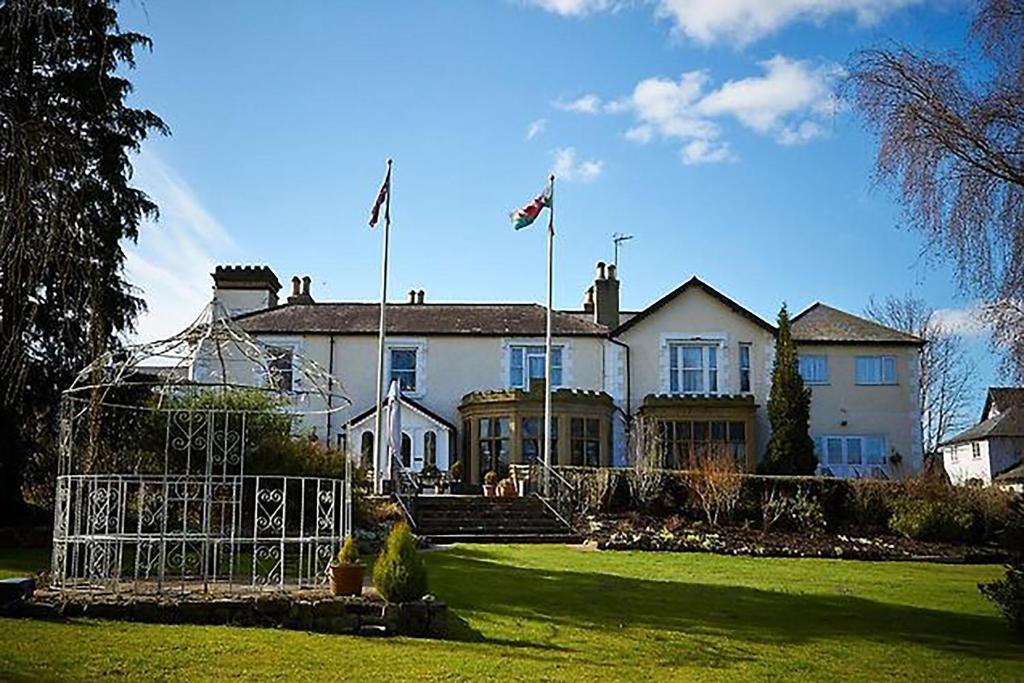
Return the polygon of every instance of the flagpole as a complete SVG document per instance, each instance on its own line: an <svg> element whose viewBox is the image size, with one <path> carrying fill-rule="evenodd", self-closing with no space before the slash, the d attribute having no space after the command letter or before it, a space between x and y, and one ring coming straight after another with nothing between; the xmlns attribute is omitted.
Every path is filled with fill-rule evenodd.
<svg viewBox="0 0 1024 683"><path fill-rule="evenodd" d="M378 350L376 381L376 401L374 439L374 489L377 494L383 493L382 475L384 470L384 441L381 437L382 431L382 411L385 353L386 305L389 244L389 238L391 221L390 212L391 178L392 161L389 157L387 164L386 181L388 185L385 200L384 230L382 240L382 253Z"/></svg>
<svg viewBox="0 0 1024 683"><path fill-rule="evenodd" d="M545 349L545 393L544 416L544 461L545 465L544 490L544 496L550 496L550 469L552 465L551 441L552 409L552 328L553 285L553 273L554 203L553 194L555 175L551 174L549 178L550 199L548 228L547 235L547 299Z"/></svg>

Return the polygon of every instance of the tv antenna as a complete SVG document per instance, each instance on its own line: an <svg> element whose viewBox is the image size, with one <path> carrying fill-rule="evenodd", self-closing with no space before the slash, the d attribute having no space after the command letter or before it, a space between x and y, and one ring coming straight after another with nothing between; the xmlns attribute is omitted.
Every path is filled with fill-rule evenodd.
<svg viewBox="0 0 1024 683"><path fill-rule="evenodd" d="M634 238L634 236L616 232L613 234L614 254L613 262L618 270L618 260L620 244Z"/></svg>

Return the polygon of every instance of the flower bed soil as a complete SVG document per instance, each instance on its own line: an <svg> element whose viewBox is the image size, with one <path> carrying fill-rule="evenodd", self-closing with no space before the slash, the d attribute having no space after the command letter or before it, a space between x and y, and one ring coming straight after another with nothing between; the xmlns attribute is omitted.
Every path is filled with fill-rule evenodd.
<svg viewBox="0 0 1024 683"><path fill-rule="evenodd" d="M587 540L603 550L635 550L677 552L707 552L719 554L771 557L847 559L879 561L928 561L946 563L1002 563L1006 555L999 548L956 545L918 541L895 535L815 530L790 531L772 530L764 533L760 528L733 526L716 528L676 517L662 518L629 515L592 517L583 523L581 532Z"/></svg>

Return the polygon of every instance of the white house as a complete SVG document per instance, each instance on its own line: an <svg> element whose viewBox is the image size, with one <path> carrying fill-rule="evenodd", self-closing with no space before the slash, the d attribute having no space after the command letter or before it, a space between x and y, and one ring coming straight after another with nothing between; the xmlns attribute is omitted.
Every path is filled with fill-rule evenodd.
<svg viewBox="0 0 1024 683"><path fill-rule="evenodd" d="M710 448L729 448L743 465L753 471L762 455L769 431L767 409L776 327L695 276L640 311L620 311L616 267L599 262L580 309L558 309L553 316L553 445L558 465L623 465L628 459L631 430L641 423L655 426L665 467L681 467ZM536 458L542 449L545 308L531 303L432 303L419 291L411 291L405 303L387 304L386 376L400 382L406 404L408 461L413 470L433 463L442 470L461 460L468 480L477 483L485 471ZM799 348L801 373L812 388L811 432L818 446L822 472L838 476L889 476L919 469L922 460L918 398L918 355L922 340L818 303L793 318L792 332ZM307 425L321 438L359 453L372 453L379 304L313 301L308 278L292 278L292 295L278 303L279 280L267 266L218 266L213 274L216 295L245 330L270 345L302 352L339 377L354 403L353 418L341 425L337 415L322 415Z"/></svg>
<svg viewBox="0 0 1024 683"><path fill-rule="evenodd" d="M994 483L1019 489L1024 481L1024 388L990 387L988 392L979 423L949 439L940 446L945 470L953 483L963 485L967 484L988 485Z"/></svg>

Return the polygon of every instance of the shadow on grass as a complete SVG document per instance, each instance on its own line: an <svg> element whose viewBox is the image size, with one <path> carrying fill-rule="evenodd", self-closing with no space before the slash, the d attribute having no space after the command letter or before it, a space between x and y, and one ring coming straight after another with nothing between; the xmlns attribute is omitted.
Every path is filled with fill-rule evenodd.
<svg viewBox="0 0 1024 683"><path fill-rule="evenodd" d="M528 569L500 563L482 549L457 547L449 551L432 555L430 563L434 576L442 579L437 592L453 609L544 623L555 628L599 629L606 632L632 626L664 634L685 634L703 649L707 665L724 666L728 660L752 659L752 654L743 645L802 645L820 640L850 638L852 647L857 640L888 645L915 644L965 657L1014 660L1024 658L1024 648L1009 639L1003 622L998 618L943 611L881 602L847 595L794 594L736 586L711 585L678 581L657 581L604 574L539 568ZM466 640L494 641L465 626L473 635ZM735 647L722 644L719 637L728 637ZM557 645L546 643L540 647L558 649Z"/></svg>

